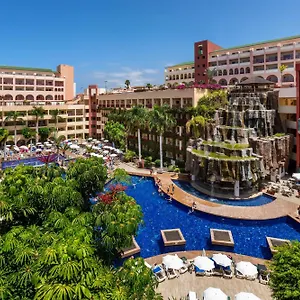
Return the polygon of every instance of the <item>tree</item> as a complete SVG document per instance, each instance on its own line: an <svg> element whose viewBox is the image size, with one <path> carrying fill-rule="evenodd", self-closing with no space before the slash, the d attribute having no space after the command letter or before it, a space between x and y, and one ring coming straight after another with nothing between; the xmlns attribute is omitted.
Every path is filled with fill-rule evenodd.
<svg viewBox="0 0 300 300"><path fill-rule="evenodd" d="M299 267L300 263L300 242L298 241L291 244L293 245L285 245L278 248L278 252L274 255L270 265L271 272L270 277L270 284L273 294L274 299L281 300L289 300L300 299L300 271Z"/></svg>
<svg viewBox="0 0 300 300"><path fill-rule="evenodd" d="M208 68L206 69L206 73L208 80L208 82L209 84L213 83L213 80L216 72L216 68L212 69Z"/></svg>
<svg viewBox="0 0 300 300"><path fill-rule="evenodd" d="M148 89L149 90L154 87L149 83L147 83L146 86Z"/></svg>
<svg viewBox="0 0 300 300"><path fill-rule="evenodd" d="M281 75L281 82L280 80L281 84L283 80L283 72L286 70L287 66L283 64L279 66L279 70Z"/></svg>
<svg viewBox="0 0 300 300"><path fill-rule="evenodd" d="M49 137L52 131L52 129L47 127L41 127L43 128L39 128L38 132L42 142L45 142Z"/></svg>
<svg viewBox="0 0 300 300"><path fill-rule="evenodd" d="M32 152L32 139L33 139L35 135L35 131L28 127L26 127L22 129L22 133L23 137L27 140L29 140L30 144L30 155Z"/></svg>
<svg viewBox="0 0 300 300"><path fill-rule="evenodd" d="M80 192L84 200L84 207L88 212L90 205L90 198L95 196L103 190L104 184L107 178L107 172L102 159L95 157L87 159L80 158L76 160L76 162L70 164L66 173L66 179L74 179L77 183L76 189Z"/></svg>
<svg viewBox="0 0 300 300"><path fill-rule="evenodd" d="M126 89L129 89L130 87L130 80L127 79L125 82Z"/></svg>
<svg viewBox="0 0 300 300"><path fill-rule="evenodd" d="M23 116L20 112L14 111L10 111L7 116L5 120L6 121L12 120L14 124L14 144L16 147L17 141L16 142L17 134L17 128L16 130L17 122L18 122L22 121L23 123L23 118L20 117Z"/></svg>
<svg viewBox="0 0 300 300"><path fill-rule="evenodd" d="M112 121L107 121L104 128L104 135L107 139L115 144L115 147L120 148L124 150L125 146L125 127L121 123Z"/></svg>
<svg viewBox="0 0 300 300"><path fill-rule="evenodd" d="M141 161L141 129L145 129L147 125L147 122L148 114L145 108L141 106L135 106L131 109L131 113L132 119L131 117L132 123L132 127L138 130L138 147L139 161Z"/></svg>
<svg viewBox="0 0 300 300"><path fill-rule="evenodd" d="M4 160L6 160L6 142L9 135L9 133L7 129L1 128L0 129L0 142L3 146L4 156Z"/></svg>
<svg viewBox="0 0 300 300"><path fill-rule="evenodd" d="M51 110L50 113L52 118L55 122L55 137L57 136L58 130L58 122L63 120L63 118L58 114L60 114L60 110L56 109L55 110Z"/></svg>
<svg viewBox="0 0 300 300"><path fill-rule="evenodd" d="M39 120L40 118L44 118L45 112L45 110L41 107L34 106L30 113L35 117L36 129L36 142L38 142L39 126Z"/></svg>
<svg viewBox="0 0 300 300"><path fill-rule="evenodd" d="M204 117L202 116L193 116L191 120L190 120L186 123L186 127L187 133L189 133L191 132L191 128L193 129L193 133L195 137L195 138L199 138L202 134L205 127L206 121Z"/></svg>
<svg viewBox="0 0 300 300"><path fill-rule="evenodd" d="M149 125L150 129L156 131L159 136L160 140L160 168L162 171L163 165L163 135L166 130L170 130L171 128L175 126L176 122L173 116L168 112L169 108L168 106L154 106L154 109L150 111L149 116Z"/></svg>

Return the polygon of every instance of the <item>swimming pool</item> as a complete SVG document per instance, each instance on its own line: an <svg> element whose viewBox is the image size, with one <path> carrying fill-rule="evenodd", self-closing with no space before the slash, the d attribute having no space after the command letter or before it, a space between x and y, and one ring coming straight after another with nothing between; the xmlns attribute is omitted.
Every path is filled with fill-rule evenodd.
<svg viewBox="0 0 300 300"><path fill-rule="evenodd" d="M127 188L126 193L135 198L137 202L142 208L144 216L144 225L140 226L136 240L141 248L141 256L145 258L176 250L173 247L165 248L162 243L160 232L161 229L167 229L180 228L186 240L186 245L184 250L200 250L204 249L220 251L228 251L246 255L268 259L272 257L267 245L266 236L295 240L300 240L300 225L290 218L286 217L273 220L259 221L239 220L219 217L199 212L188 214L189 209L175 201L170 203L163 197L158 194L157 189L152 178L144 178L133 176L132 179L134 185ZM212 245L210 241L210 228L223 229L231 230L232 232L235 244L234 248Z"/></svg>
<svg viewBox="0 0 300 300"><path fill-rule="evenodd" d="M267 204L273 201L276 198L269 195L265 194L249 199L241 200L233 200L223 199L215 197L212 197L199 191L192 186L191 183L185 181L179 180L173 180L174 184L175 184L183 190L188 193L193 195L194 196L211 202L228 205L237 206L258 206Z"/></svg>

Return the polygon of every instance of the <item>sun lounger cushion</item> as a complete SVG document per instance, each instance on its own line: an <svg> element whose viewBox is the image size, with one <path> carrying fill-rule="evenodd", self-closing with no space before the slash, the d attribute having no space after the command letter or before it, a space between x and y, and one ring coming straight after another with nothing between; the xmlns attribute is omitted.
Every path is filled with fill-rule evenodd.
<svg viewBox="0 0 300 300"><path fill-rule="evenodd" d="M162 271L162 268L158 266L156 266L153 270L154 273L158 273Z"/></svg>
<svg viewBox="0 0 300 300"><path fill-rule="evenodd" d="M198 273L205 273L205 270L201 269L196 266L195 267L195 272Z"/></svg>

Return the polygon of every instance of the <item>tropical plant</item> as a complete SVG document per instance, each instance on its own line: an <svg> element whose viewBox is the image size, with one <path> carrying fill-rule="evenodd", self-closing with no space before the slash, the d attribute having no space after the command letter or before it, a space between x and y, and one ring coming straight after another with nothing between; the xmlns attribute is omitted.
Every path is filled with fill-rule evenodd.
<svg viewBox="0 0 300 300"><path fill-rule="evenodd" d="M136 157L136 153L134 151L128 150L127 150L124 155L124 161L126 162L130 162Z"/></svg>
<svg viewBox="0 0 300 300"><path fill-rule="evenodd" d="M164 134L166 130L170 130L175 126L176 122L172 114L168 111L170 107L166 106L154 106L154 109L150 111L149 116L149 125L150 129L156 131L159 136L160 142L160 168L162 171L163 165L163 134Z"/></svg>
<svg viewBox="0 0 300 300"><path fill-rule="evenodd" d="M278 247L278 252L274 254L273 258L270 264L271 271L270 278L270 284L273 294L274 299L281 300L289 300L300 299L300 272L299 268L300 260L300 242L298 241L292 243L292 245L287 244L282 246Z"/></svg>
<svg viewBox="0 0 300 300"><path fill-rule="evenodd" d="M30 112L30 114L34 116L35 117L36 129L36 142L38 142L39 126L39 120L40 118L44 118L45 112L45 110L41 107L33 106L33 108Z"/></svg>
<svg viewBox="0 0 300 300"><path fill-rule="evenodd" d="M51 110L50 113L52 118L55 122L55 137L57 137L58 129L58 122L63 120L63 119L60 115L60 110L56 109L55 110Z"/></svg>
<svg viewBox="0 0 300 300"><path fill-rule="evenodd" d="M113 174L112 178L113 177L114 182L126 184L130 184L132 183L131 176L127 173L125 169L119 168L118 168L114 170Z"/></svg>
<svg viewBox="0 0 300 300"><path fill-rule="evenodd" d="M125 129L124 125L116 121L107 121L104 128L104 136L110 141L114 143L117 148L120 148L124 150L126 141L126 136Z"/></svg>
<svg viewBox="0 0 300 300"><path fill-rule="evenodd" d="M40 128L39 128L38 132L42 142L45 142L49 137L52 131L52 128L44 127Z"/></svg>
<svg viewBox="0 0 300 300"><path fill-rule="evenodd" d="M20 112L14 111L10 111L5 119L5 121L7 121L12 120L14 124L14 145L18 144L17 143L17 128L16 130L17 122L25 121L20 117L23 116Z"/></svg>
<svg viewBox="0 0 300 300"><path fill-rule="evenodd" d="M186 127L187 133L191 133L191 128L193 131L193 135L195 138L199 138L203 133L205 128L206 121L205 117L201 116L192 116L192 119L190 120L186 123Z"/></svg>
<svg viewBox="0 0 300 300"><path fill-rule="evenodd" d="M146 86L148 89L149 91L152 87L153 88L152 84L148 83L147 82Z"/></svg>
<svg viewBox="0 0 300 300"><path fill-rule="evenodd" d="M211 84L213 83L213 79L215 75L216 71L216 68L212 69L208 68L206 70L206 75L208 79L208 83Z"/></svg>
<svg viewBox="0 0 300 300"><path fill-rule="evenodd" d="M138 135L138 152L139 160L140 162L142 157L141 150L141 130L145 129L147 126L148 118L148 114L147 110L144 107L140 106L134 106L131 110L131 116L132 128L137 129Z"/></svg>
<svg viewBox="0 0 300 300"><path fill-rule="evenodd" d="M4 145L3 146L4 156L4 160L6 160L6 143L7 139L9 136L9 131L7 129L1 128L0 129L0 144Z"/></svg>
<svg viewBox="0 0 300 300"><path fill-rule="evenodd" d="M125 85L128 90L130 86L130 80L127 79L125 82Z"/></svg>
<svg viewBox="0 0 300 300"><path fill-rule="evenodd" d="M283 80L283 73L287 68L287 66L283 64L279 66L279 70L281 75L281 82L280 80L281 84Z"/></svg>

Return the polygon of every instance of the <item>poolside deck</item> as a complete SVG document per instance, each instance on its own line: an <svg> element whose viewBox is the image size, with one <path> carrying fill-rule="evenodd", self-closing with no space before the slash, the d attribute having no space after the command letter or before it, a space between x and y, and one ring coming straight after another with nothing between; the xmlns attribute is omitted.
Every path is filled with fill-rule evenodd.
<svg viewBox="0 0 300 300"><path fill-rule="evenodd" d="M164 299L168 299L175 296L177 300L187 295L189 291L195 291L197 294L199 299L202 299L203 291L209 287L219 288L233 300L235 294L243 291L246 292L251 292L263 300L272 300L271 291L269 287L259 283L258 280L252 281L234 278L230 279L226 279L217 277L196 277L194 273L191 274L187 272L187 273L181 275L177 278L170 280L166 280L158 285L157 291L161 293ZM229 254L237 261L249 261L255 264L268 264L265 260L232 253ZM185 256L186 258L191 259L199 255L202 255L202 251L190 251L186 252L179 252L177 253L179 257ZM155 263L161 263L162 259L166 254L145 259L146 261L152 265ZM214 253L211 251L206 251L206 255L210 256Z"/></svg>
<svg viewBox="0 0 300 300"><path fill-rule="evenodd" d="M238 219L261 220L273 219L290 215L296 217L297 205L294 203L285 201L277 197L274 201L265 205L260 206L256 206L250 207L223 205L203 200L188 193L184 191L175 185L174 194L172 197L177 201L183 204L191 207L194 201L197 205L196 210L215 215L225 217L233 218ZM178 175L173 176L169 173L164 173L155 175L161 180L162 186L162 190L167 194L167 188L173 183L171 179L178 179Z"/></svg>

